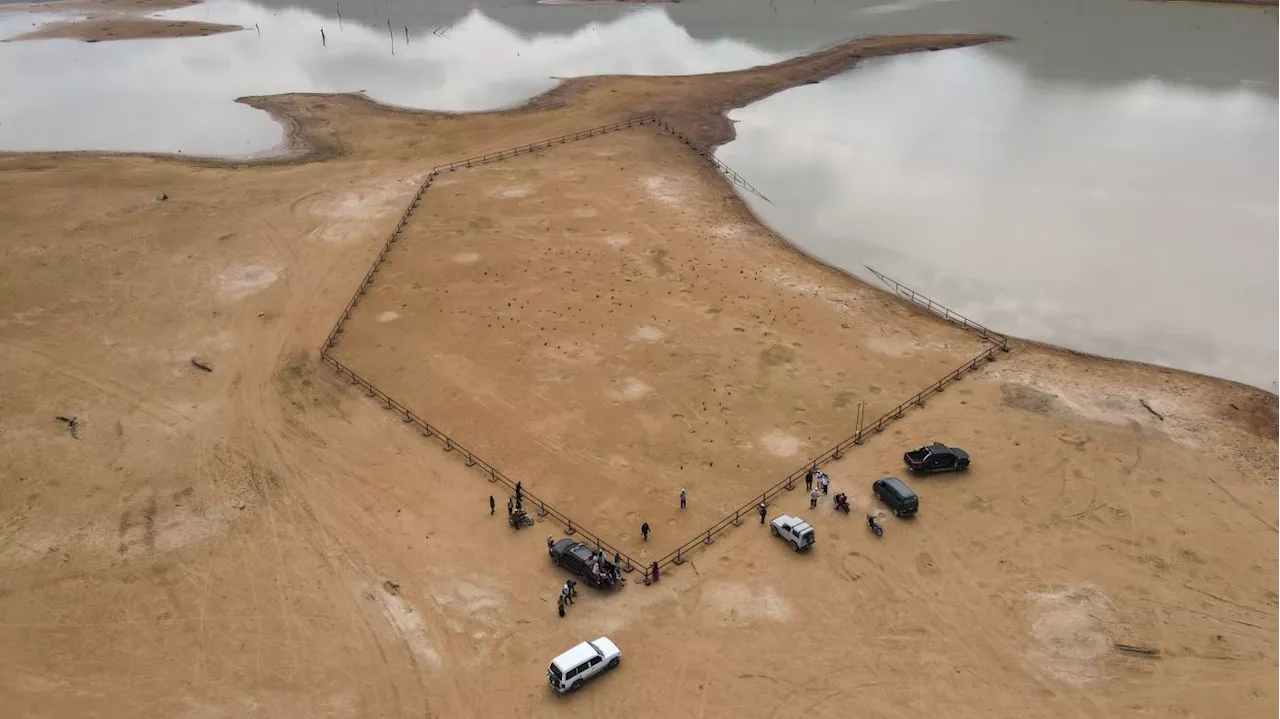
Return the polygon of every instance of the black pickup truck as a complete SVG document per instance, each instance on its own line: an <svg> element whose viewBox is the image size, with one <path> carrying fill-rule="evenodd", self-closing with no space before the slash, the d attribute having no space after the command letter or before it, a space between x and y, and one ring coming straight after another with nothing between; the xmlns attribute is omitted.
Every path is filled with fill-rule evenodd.
<svg viewBox="0 0 1280 719"><path fill-rule="evenodd" d="M969 468L970 462L969 455L964 450L957 448L952 448L940 443L935 443L904 453L904 463L915 474L930 474L942 472L963 471Z"/></svg>
<svg viewBox="0 0 1280 719"><path fill-rule="evenodd" d="M596 551L585 544L568 538L564 538L550 545L549 552L551 559L558 565L583 579L588 585L598 588L614 588L620 583L620 568L615 568L613 562L606 558L602 554L598 555L596 562L597 571L593 573L590 566L591 560Z"/></svg>

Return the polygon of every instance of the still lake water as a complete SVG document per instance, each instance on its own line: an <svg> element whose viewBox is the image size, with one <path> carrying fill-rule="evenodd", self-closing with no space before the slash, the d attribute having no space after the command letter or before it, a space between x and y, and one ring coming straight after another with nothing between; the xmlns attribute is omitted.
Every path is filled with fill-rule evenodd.
<svg viewBox="0 0 1280 719"><path fill-rule="evenodd" d="M858 275L869 264L998 330L1096 353L1164 364L1243 381L1275 391L1277 376L1277 40L1275 11L1119 0L853 0L700 0L662 7L544 6L520 0L444 0L423 5L321 0L217 1L161 15L244 25L248 30L212 37L89 44L59 40L0 44L0 149L99 149L246 156L277 147L282 131L262 113L230 101L239 95L361 91L392 105L463 111L508 106L555 85L555 77L598 74L690 74L766 64L859 34L943 31L1006 32L1019 40L997 46L876 60L842 76L782 93L733 113L740 136L718 153L778 204L755 206L763 219L808 252ZM33 17L0 14L0 38L30 30Z"/></svg>

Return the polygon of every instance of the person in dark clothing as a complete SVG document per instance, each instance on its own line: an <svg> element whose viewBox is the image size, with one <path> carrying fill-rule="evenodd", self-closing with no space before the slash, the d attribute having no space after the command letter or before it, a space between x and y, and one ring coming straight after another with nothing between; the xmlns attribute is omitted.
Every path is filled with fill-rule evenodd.
<svg viewBox="0 0 1280 719"><path fill-rule="evenodd" d="M650 532L650 528L647 522L643 522L641 528L642 540L646 542Z"/></svg>
<svg viewBox="0 0 1280 719"><path fill-rule="evenodd" d="M656 561L652 563L650 572L652 581L656 583L659 579L659 566Z"/></svg>
<svg viewBox="0 0 1280 719"><path fill-rule="evenodd" d="M515 487L515 500L518 505L522 500L522 482L518 481Z"/></svg>
<svg viewBox="0 0 1280 719"><path fill-rule="evenodd" d="M491 517L495 513L496 509L496 505L494 496L492 494L489 498L489 502L491 513Z"/></svg>
<svg viewBox="0 0 1280 719"><path fill-rule="evenodd" d="M682 488L679 495L680 501L680 509L683 510L686 508L687 498L687 494L686 490Z"/></svg>
<svg viewBox="0 0 1280 719"><path fill-rule="evenodd" d="M509 518L514 512L514 498L509 498L507 506Z"/></svg>
<svg viewBox="0 0 1280 719"><path fill-rule="evenodd" d="M522 511L522 498L518 495L515 499L515 508L517 512Z"/></svg>
<svg viewBox="0 0 1280 719"><path fill-rule="evenodd" d="M813 483L814 476L812 470L806 472L805 476L805 480L806 492L811 491Z"/></svg>
<svg viewBox="0 0 1280 719"><path fill-rule="evenodd" d="M767 505L763 502L759 505L758 510L760 517L760 524L762 525L765 523L767 511Z"/></svg>

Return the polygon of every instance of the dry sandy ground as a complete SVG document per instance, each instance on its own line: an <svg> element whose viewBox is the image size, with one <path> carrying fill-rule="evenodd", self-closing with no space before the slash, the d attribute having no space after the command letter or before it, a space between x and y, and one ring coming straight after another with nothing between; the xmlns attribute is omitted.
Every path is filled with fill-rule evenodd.
<svg viewBox="0 0 1280 719"><path fill-rule="evenodd" d="M727 191L690 148L649 124L444 176L435 180L333 353L339 361L440 427L487 461L554 498L555 507L610 538L620 537L622 551L649 558L638 530L644 520L653 526L659 555L714 522L850 434L857 403L867 401L866 415L873 419L982 351L985 343L962 330L940 327L926 335L910 330L901 306L799 255L729 207ZM687 511L673 514L682 487L693 500Z"/></svg>
<svg viewBox="0 0 1280 719"><path fill-rule="evenodd" d="M1273 716L1277 713L1276 398L1256 390L1187 374L1076 356L1023 343L830 467L836 485L869 509L869 480L898 470L902 448L936 438L969 448L976 461L969 475L917 481L923 509L915 521L891 521L877 542L858 518L808 511L798 491L774 509L805 513L819 529L820 545L801 556L748 523L648 588L633 581L613 597L587 592L565 620L555 617L554 594L564 579L543 553L548 524L517 534L485 510L493 486L321 366L315 351L418 183L432 164L657 110L697 137L722 142L731 130L720 110L846 68L859 56L970 40L914 37L861 41L776 67L700 78L607 78L572 82L516 111L465 116L396 112L355 97L292 96L249 100L285 120L298 139L289 158L249 165L146 157L33 154L0 156L0 618L0 706L21 717L726 716L904 717ZM431 334L468 332L469 347L450 349L450 361L502 393L552 367L571 378L547 401L530 392L486 399L456 386L452 410L460 427L508 427L476 437L539 472L557 466L528 449L556 428L527 428L528 418L581 408L585 423L615 420L639 434L623 439L596 425L588 446L609 448L637 467L632 487L602 480L580 488L595 460L566 457L564 476L538 476L529 489L592 503L603 522L640 503L658 527L675 518L671 459L696 446L669 415L651 432L623 408L667 398L688 408L716 388L705 373L744 385L722 420L703 416L717 446L739 433L761 482L783 462L760 436L797 431L796 406L819 435L854 420L834 399L846 385L853 398L928 375L965 340L950 327L785 251L694 153L639 128L554 151L582 161L560 166L538 157L456 174L430 191L386 271L402 274L358 313L336 351L406 375L386 378L433 402L414 382L453 381L419 365L445 341ZM542 672L552 654L601 633L620 642L624 665L574 697L552 697ZM552 289L553 267L574 273L560 291L641 283L653 309L570 301ZM592 332L601 363L575 368L549 349ZM696 503L749 476L700 470ZM510 375L491 376L486 349L509 356L522 341L527 353ZM525 322L541 308L561 313L541 344ZM492 288L488 322L458 313L484 309L477 285ZM1158 648L1158 659L1116 651L1114 643ZM504 254L497 228L530 243ZM668 456L627 445L670 441ZM77 417L75 438L56 416Z"/></svg>

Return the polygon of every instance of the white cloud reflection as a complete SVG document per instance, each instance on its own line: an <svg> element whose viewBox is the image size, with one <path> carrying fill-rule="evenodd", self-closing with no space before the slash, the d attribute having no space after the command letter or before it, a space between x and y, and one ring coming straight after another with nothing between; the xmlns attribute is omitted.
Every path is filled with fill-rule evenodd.
<svg viewBox="0 0 1280 719"><path fill-rule="evenodd" d="M555 77L607 74L679 75L719 71L775 62L783 57L733 40L695 41L659 9L642 9L610 22L589 25L571 34L524 37L474 10L441 37L419 28L406 45L403 28L395 28L394 57L388 32L349 21L339 30L337 22L300 9L270 10L247 2L227 1L162 13L163 17L239 24L248 30L210 37L97 43L55 40L0 43L0 150L79 149L242 155L264 152L280 144L281 129L263 113L231 102L235 97L293 92L341 92L362 90L374 98L397 106L471 112L511 105L555 86ZM30 19L0 18L0 37L28 30ZM321 44L320 28L325 29L327 47Z"/></svg>
<svg viewBox="0 0 1280 719"><path fill-rule="evenodd" d="M1275 99L1248 87L1213 93L1155 80L1107 87L1041 85L1026 79L1018 67L981 48L879 60L825 83L791 90L733 113L739 137L719 154L778 204L756 207L766 221L824 260L858 273L866 263L997 329L1101 354L1164 364L1252 383L1273 390L1277 374L1277 109Z"/></svg>

